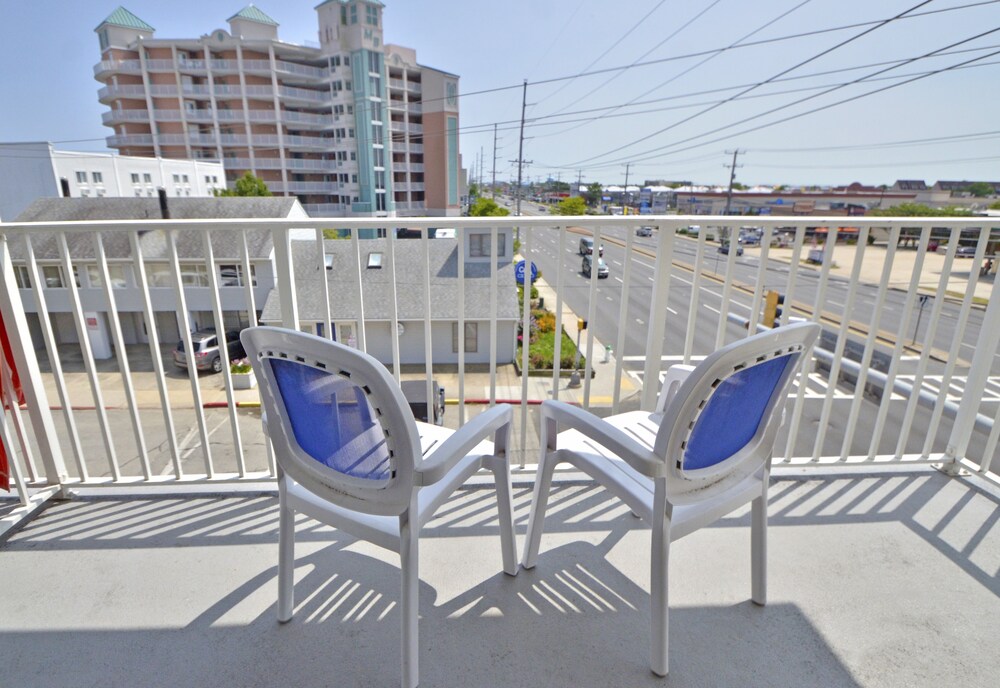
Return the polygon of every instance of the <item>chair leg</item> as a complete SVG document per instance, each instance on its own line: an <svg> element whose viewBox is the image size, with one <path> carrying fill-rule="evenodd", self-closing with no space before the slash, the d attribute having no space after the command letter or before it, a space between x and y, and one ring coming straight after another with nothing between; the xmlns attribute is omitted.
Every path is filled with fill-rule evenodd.
<svg viewBox="0 0 1000 688"><path fill-rule="evenodd" d="M279 529L278 538L279 542L278 563L278 621L284 623L292 619L294 609L294 530L295 512L285 504L283 494L279 500Z"/></svg>
<svg viewBox="0 0 1000 688"><path fill-rule="evenodd" d="M505 455L504 457L493 457L491 467L495 481L503 566L504 572L513 576L518 573L517 549L513 523L513 510L512 489L508 462Z"/></svg>
<svg viewBox="0 0 1000 688"><path fill-rule="evenodd" d="M764 494L753 500L751 518L751 554L752 602L763 607L766 603L767 573L767 508L766 485Z"/></svg>
<svg viewBox="0 0 1000 688"><path fill-rule="evenodd" d="M543 453L538 467L534 486L525 546L521 565L526 569L532 569L536 564L544 522L545 514L556 462L553 456Z"/></svg>
<svg viewBox="0 0 1000 688"><path fill-rule="evenodd" d="M400 517L400 532L401 588L402 652L402 688L416 688L419 682L419 649L418 626L419 589L418 542L419 530L416 523L408 521L408 514L416 511L412 509Z"/></svg>
<svg viewBox="0 0 1000 688"><path fill-rule="evenodd" d="M650 587L651 591L651 671L661 677L668 675L669 651L669 624L668 575L671 515L667 508L665 494L665 481L657 478L654 496L654 517L652 526L651 569Z"/></svg>

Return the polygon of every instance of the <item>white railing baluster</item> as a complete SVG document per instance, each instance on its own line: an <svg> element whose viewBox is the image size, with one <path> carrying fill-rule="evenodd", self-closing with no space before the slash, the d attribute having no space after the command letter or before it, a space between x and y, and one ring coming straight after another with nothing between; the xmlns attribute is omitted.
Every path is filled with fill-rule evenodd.
<svg viewBox="0 0 1000 688"><path fill-rule="evenodd" d="M524 227L521 249L522 258L525 262L525 268L523 274L523 292L521 321L522 325L521 386L520 413L521 422L520 433L520 445L523 449L526 445L528 418L528 403L529 362L531 327L531 291L533 287L531 276L531 253L530 248L533 229ZM525 462L523 451L521 455L520 466L523 467Z"/></svg>
<svg viewBox="0 0 1000 688"><path fill-rule="evenodd" d="M9 370L5 356L0 355L0 387L3 391L0 397L5 400L5 405L9 406L14 423L14 429L5 442L10 450L8 453L10 469L17 472L14 477L23 487L26 494L26 484L24 478L24 472L20 470L14 448L14 436L16 435L20 449L20 454L24 459L24 465L30 481L34 483L41 482L41 477L38 471L17 396L11 371ZM6 421L6 413L4 405L0 405L0 416Z"/></svg>
<svg viewBox="0 0 1000 688"><path fill-rule="evenodd" d="M227 408L234 445L237 470L239 477L245 477L247 473L238 418L236 400L234 392L230 366L232 362L229 356L229 341L226 337L226 330L223 312L218 272L210 232L203 232L203 249L208 270L209 288L211 292L216 335L219 342L219 349L222 366L223 379L227 400ZM251 281L251 275L247 272L244 276L245 281Z"/></svg>
<svg viewBox="0 0 1000 688"><path fill-rule="evenodd" d="M908 331L914 304L918 297L919 280L927 250L931 228L925 225L919 239L916 258L900 320L900 324L895 336L896 341L893 350L882 394L882 402L879 406L867 458L870 461L875 459L891 404L895 382L905 345L905 335ZM890 227L889 244L894 259L901 229L899 225ZM915 395L918 391L914 389L910 395ZM887 263L891 262L887 256Z"/></svg>
<svg viewBox="0 0 1000 688"><path fill-rule="evenodd" d="M401 381L399 339L399 324L397 294L397 275L395 261L395 252L396 232L390 229L387 234L387 258L389 263L390 277L390 330L389 337L391 345L393 374L398 385Z"/></svg>
<svg viewBox="0 0 1000 688"><path fill-rule="evenodd" d="M969 275L957 322L953 329L953 339L942 379L937 402L933 411L921 455L926 458L930 455L937 432L943 416L944 406L958 360L975 292L975 286L978 279L978 266L982 265L990 232L983 232L980 236ZM976 398L975 391L977 383L970 370L963 396L963 406L967 411L966 418L972 400ZM977 343L977 352L983 346L987 346L991 332L985 326L985 332L980 332L981 341ZM977 368L981 374L988 374L990 367L988 363ZM970 402L965 402L965 396L969 396ZM952 439L959 439L953 432ZM983 335L987 337L986 341L982 341ZM970 413L974 417L975 409ZM949 441L949 448L953 447Z"/></svg>
<svg viewBox="0 0 1000 688"><path fill-rule="evenodd" d="M150 480L152 475L147 448L139 414L138 402L133 385L131 369L129 364L115 296L113 290L101 233L96 231L93 236L97 266L101 276L105 298L108 306L107 314L116 351L116 355L130 417L140 465L145 479Z"/></svg>
<svg viewBox="0 0 1000 688"><path fill-rule="evenodd" d="M120 471L102 392L97 374L95 361L88 333L88 329L70 256L65 233L60 231L57 239L60 253L64 284L70 298L73 316L88 378L90 383L92 396L107 455L109 470L114 481L120 480Z"/></svg>
<svg viewBox="0 0 1000 688"><path fill-rule="evenodd" d="M241 261L244 277L243 283L245 294L247 308L248 322L250 327L256 327L258 324L254 291L255 287L255 279L249 259L249 252L247 240L247 230L240 230L240 240Z"/></svg>
<svg viewBox="0 0 1000 688"><path fill-rule="evenodd" d="M599 276L599 268L602 238L601 233L601 226L596 226L593 231L593 247L591 255L591 271L589 279L587 322L585 364L583 382L583 408L590 409L590 395L593 370L594 328L589 325L595 322L597 299L597 287Z"/></svg>
<svg viewBox="0 0 1000 688"><path fill-rule="evenodd" d="M497 400L496 391L497 330L498 308L498 272L497 268L498 248L498 226L493 224L490 228L490 308L489 312L490 322L490 383L489 406L494 406Z"/></svg>
<svg viewBox="0 0 1000 688"><path fill-rule="evenodd" d="M670 281L673 270L672 261L674 242L674 231L664 232L660 231L658 239L656 254L659 258L655 262L653 281L654 285L649 306L648 321L649 327L647 334L641 409L652 412L655 408L659 389L659 373L663 351L667 309L669 301Z"/></svg>
<svg viewBox="0 0 1000 688"><path fill-rule="evenodd" d="M944 262L936 293L939 297L934 299L925 337L926 344L921 346L921 352L912 387L914 391L919 390L923 387L924 379L933 347L933 340L944 304L945 299L940 297L946 293L947 284L954 260L961 231L959 227L952 227ZM914 420L918 402L918 394L913 393L908 401L901 426L894 459L898 461L903 458L906 443ZM914 333L914 345L916 340L916 333Z"/></svg>
<svg viewBox="0 0 1000 688"><path fill-rule="evenodd" d="M823 401L823 407L820 414L819 431L813 444L812 461L816 462L819 458L819 454L823 445L823 439L819 434L825 434L824 423L829 423L833 397L837 390L837 378L840 374L840 359L843 355L846 338L842 333L838 333L831 367L829 382ZM830 281L830 269L833 264L833 249L837 244L837 227L826 224L827 240L823 248L823 265L820 270L819 287L816 292L816 303L814 307L815 318L816 322L822 322L823 316L823 308L826 303L826 291ZM841 330L845 330L847 321L845 318Z"/></svg>
<svg viewBox="0 0 1000 688"><path fill-rule="evenodd" d="M6 411L3 405L0 405L0 449L4 450L7 457L10 482L17 492L19 500L22 506L27 506L29 502L28 488L20 464L19 454L15 446L14 433L8 423ZM0 384L3 384L5 391L9 388L7 384L9 377L5 357L0 356ZM12 408L17 406L16 401L10 404ZM13 392L12 385L9 390ZM11 398L16 400L16 396Z"/></svg>
<svg viewBox="0 0 1000 688"><path fill-rule="evenodd" d="M695 334L701 300L701 287L704 268L704 255L706 244L706 232L700 231L696 239L696 257L691 282L691 294L689 300L689 306L682 361L684 365L689 365L692 359ZM676 228L670 232L675 233Z"/></svg>
<svg viewBox="0 0 1000 688"><path fill-rule="evenodd" d="M566 251L566 225L561 225L555 228L559 233L556 263L556 291L554 353L552 388L552 398L558 401L561 384L561 356L563 325L564 252Z"/></svg>
<svg viewBox="0 0 1000 688"><path fill-rule="evenodd" d="M30 276L32 291L36 301L36 309L48 359L62 407L62 411L80 480L85 482L91 479L87 468L73 408L53 331L51 318L43 316L49 312L45 291L42 287L45 283L41 268L37 263L30 235L24 235L27 266ZM6 313L4 317L6 323L7 319ZM27 328L23 331L27 334Z"/></svg>
<svg viewBox="0 0 1000 688"><path fill-rule="evenodd" d="M772 228L769 226L765 228L763 235L759 237L761 252L759 258L758 273L749 315L748 324L748 336L756 333L761 313L761 309L767 272L766 268L768 259L771 238Z"/></svg>
<svg viewBox="0 0 1000 688"><path fill-rule="evenodd" d="M993 426L985 445L983 457L980 462L979 473L984 475L992 470L992 465L996 458L997 449L1000 438L1000 405L999 403L993 419ZM955 455L961 456L960 453Z"/></svg>
<svg viewBox="0 0 1000 688"><path fill-rule="evenodd" d="M621 391L621 385L624 363L625 334L627 330L628 315L634 242L634 233L630 228L626 228L626 237L625 254L623 262L622 291L621 291L616 344L615 343L616 359L612 397L612 414L617 414L619 410ZM664 230L658 227L657 232Z"/></svg>
<svg viewBox="0 0 1000 688"><path fill-rule="evenodd" d="M466 423L465 394L465 328L466 324L465 317L465 248L468 244L465 227L456 230L457 246L457 276L458 280L457 301L457 331L456 335L458 350L457 354L458 362L458 424L461 428Z"/></svg>
<svg viewBox="0 0 1000 688"><path fill-rule="evenodd" d="M429 423L435 423L435 412L437 400L433 393L433 345L431 288L430 275L430 241L428 228L420 228L420 238L423 260L426 269L422 270L423 278L422 288L425 298L424 316L423 321L425 372L426 411Z"/></svg>
<svg viewBox="0 0 1000 688"><path fill-rule="evenodd" d="M180 479L182 475L180 452L176 435L160 345L160 341L155 318L138 230L133 230L128 233L132 251L134 272L142 305L150 354L161 402L161 406L170 454L174 469L174 477Z"/></svg>
<svg viewBox="0 0 1000 688"><path fill-rule="evenodd" d="M322 227L317 227L315 231L316 239L315 238L318 263L317 283L318 282L322 303L322 311L325 315L325 319L323 323L323 336L331 340L335 340L334 325L331 317L329 291L327 277L325 242L324 231Z"/></svg>
<svg viewBox="0 0 1000 688"><path fill-rule="evenodd" d="M176 243L176 232L168 229L166 236L173 286L176 302L176 315L186 359L186 368L192 391L193 407L199 430L206 476L210 479L215 477L209 441L209 433L205 416L192 335L190 315L187 307L186 298L180 267Z"/></svg>
<svg viewBox="0 0 1000 688"><path fill-rule="evenodd" d="M994 357L1000 344L1000 281L994 279L982 325L959 407L946 448L945 457L952 465L965 457ZM973 268L970 272L969 284L960 319L962 325L956 328L956 345L951 356L957 358L956 350L963 336L968 315L966 305L971 302L977 277L976 267L980 265L988 236L988 231L981 234ZM994 456L987 450L980 462L981 467L988 467L992 462ZM995 437L996 429L995 422L990 434ZM947 381L942 383L942 393L946 390ZM954 471L958 468L953 465L948 469Z"/></svg>
<svg viewBox="0 0 1000 688"><path fill-rule="evenodd" d="M351 230L351 241L356 261L358 300L358 312L356 320L356 325L358 333L358 347L363 351L367 352L367 344L365 318L364 314L365 312L362 285L362 278L363 270L361 260L361 255L360 242L357 227ZM330 328L334 327L332 322Z"/></svg>

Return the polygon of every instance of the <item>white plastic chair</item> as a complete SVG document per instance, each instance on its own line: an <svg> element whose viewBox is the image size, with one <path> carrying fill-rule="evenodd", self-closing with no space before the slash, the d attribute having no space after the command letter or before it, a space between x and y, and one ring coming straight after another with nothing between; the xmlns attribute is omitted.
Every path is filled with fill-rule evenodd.
<svg viewBox="0 0 1000 688"><path fill-rule="evenodd" d="M631 412L602 419L574 406L550 400L541 405L541 452L522 564L530 570L536 563L553 472L558 463L568 462L597 481L652 527L651 581L651 669L661 677L668 674L668 559L670 542L712 523L748 502L752 503L751 530L752 601L763 606L766 600L766 501L771 458L775 437L782 422L782 407L801 356L807 354L821 329L816 323L800 323L753 336L715 351L696 367L672 366L664 380L655 412Z"/></svg>
<svg viewBox="0 0 1000 688"><path fill-rule="evenodd" d="M492 470L496 483L503 567L507 574L516 575L518 568L512 517L512 497L507 453L512 411L504 404L479 414L457 431L415 421L398 385L383 365L363 352L316 336L274 327L254 327L240 335L260 385L265 427L277 459L280 507L278 619L285 623L294 612L294 513L300 512L352 535L398 553L401 559L402 685L406 688L418 685L418 533L452 492L483 466Z"/></svg>

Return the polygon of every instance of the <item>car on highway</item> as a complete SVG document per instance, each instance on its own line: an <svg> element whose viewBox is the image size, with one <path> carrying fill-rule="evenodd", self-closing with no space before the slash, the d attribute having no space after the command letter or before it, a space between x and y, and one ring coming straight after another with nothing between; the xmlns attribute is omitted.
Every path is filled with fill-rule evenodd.
<svg viewBox="0 0 1000 688"><path fill-rule="evenodd" d="M581 237L578 250L580 255L589 255L593 253L594 242L592 237ZM600 256L603 256L604 250L603 244L601 244L598 251Z"/></svg>
<svg viewBox="0 0 1000 688"><path fill-rule="evenodd" d="M641 226L636 231L636 235L642 237L652 237L652 227L648 226Z"/></svg>
<svg viewBox="0 0 1000 688"><path fill-rule="evenodd" d="M956 251L956 257L962 257L973 258L975 254L976 250L976 246L959 246Z"/></svg>
<svg viewBox="0 0 1000 688"><path fill-rule="evenodd" d="M223 363L219 346L218 338L214 329L197 330L191 334L192 345L194 352L196 370L210 370L217 373L222 371ZM230 330L225 333L230 361L246 357L246 353L240 339L240 332L236 330ZM187 355L182 339L173 351L174 364L179 368L187 369Z"/></svg>
<svg viewBox="0 0 1000 688"><path fill-rule="evenodd" d="M720 244L718 250L719 254L728 255L730 251L730 244L727 242ZM736 250L736 256L742 256L744 252L742 246L737 245Z"/></svg>
<svg viewBox="0 0 1000 688"><path fill-rule="evenodd" d="M585 277L591 278L593 258L592 254L588 254L583 257L582 264L582 271ZM609 269L603 258L598 257L597 268L597 275L598 279L603 279L609 277Z"/></svg>

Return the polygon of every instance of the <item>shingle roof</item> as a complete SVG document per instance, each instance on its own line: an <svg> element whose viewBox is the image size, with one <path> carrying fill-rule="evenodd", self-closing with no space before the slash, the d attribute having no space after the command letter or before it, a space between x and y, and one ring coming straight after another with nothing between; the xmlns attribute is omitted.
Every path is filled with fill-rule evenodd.
<svg viewBox="0 0 1000 688"><path fill-rule="evenodd" d="M155 31L154 27L145 22L129 11L120 5L116 10L111 13L95 30L106 24L127 28L137 29L151 32Z"/></svg>
<svg viewBox="0 0 1000 688"><path fill-rule="evenodd" d="M422 320L425 314L424 275L430 270L430 316L432 320L455 321L458 317L457 303L459 242L452 239L432 239L428 243L429 264L425 264L420 243L415 240L396 240L394 251L396 265L398 318L402 320ZM352 242L340 240L325 241L325 250L334 267L324 270L330 301L331 317L335 320L355 320L360 310L358 306L357 266ZM361 289L364 295L364 313L366 321L389 320L391 316L391 273L387 260L387 240L379 239L361 241L362 259ZM318 253L313 241L294 241L292 246L299 317L304 321L325 321ZM467 262L465 268L465 318L480 320L490 318L490 266L488 262ZM519 317L513 263L498 265L498 320L513 320ZM273 322L281 320L279 296L275 288L267 298L261 320ZM382 252L386 257L385 266L380 269L367 269L364 265L370 252ZM414 250L406 250L412 244Z"/></svg>
<svg viewBox="0 0 1000 688"><path fill-rule="evenodd" d="M277 22L252 4L250 4L229 18L227 21L231 21L236 18L243 19L267 25L278 26Z"/></svg>
<svg viewBox="0 0 1000 688"><path fill-rule="evenodd" d="M35 201L17 218L16 222L41 222L162 219L158 198L42 198ZM174 198L167 201L171 219L280 218L288 216L297 201L293 198L265 197L225 197L221 198ZM212 244L216 259L237 259L241 257L242 243L239 230L212 231ZM141 247L145 258L150 260L167 258L166 234L154 227L141 235ZM102 237L108 259L131 258L131 248L127 234L122 232L103 232ZM55 232L41 232L32 233L32 245L39 260L57 260L60 256ZM270 257L272 246L271 232L266 230L251 230L246 233L250 259L264 259ZM204 251L200 232L179 232L177 243L179 257L183 259L204 258ZM73 233L66 236L72 258L95 258L93 233ZM24 259L23 242L15 241L11 243L13 259Z"/></svg>

